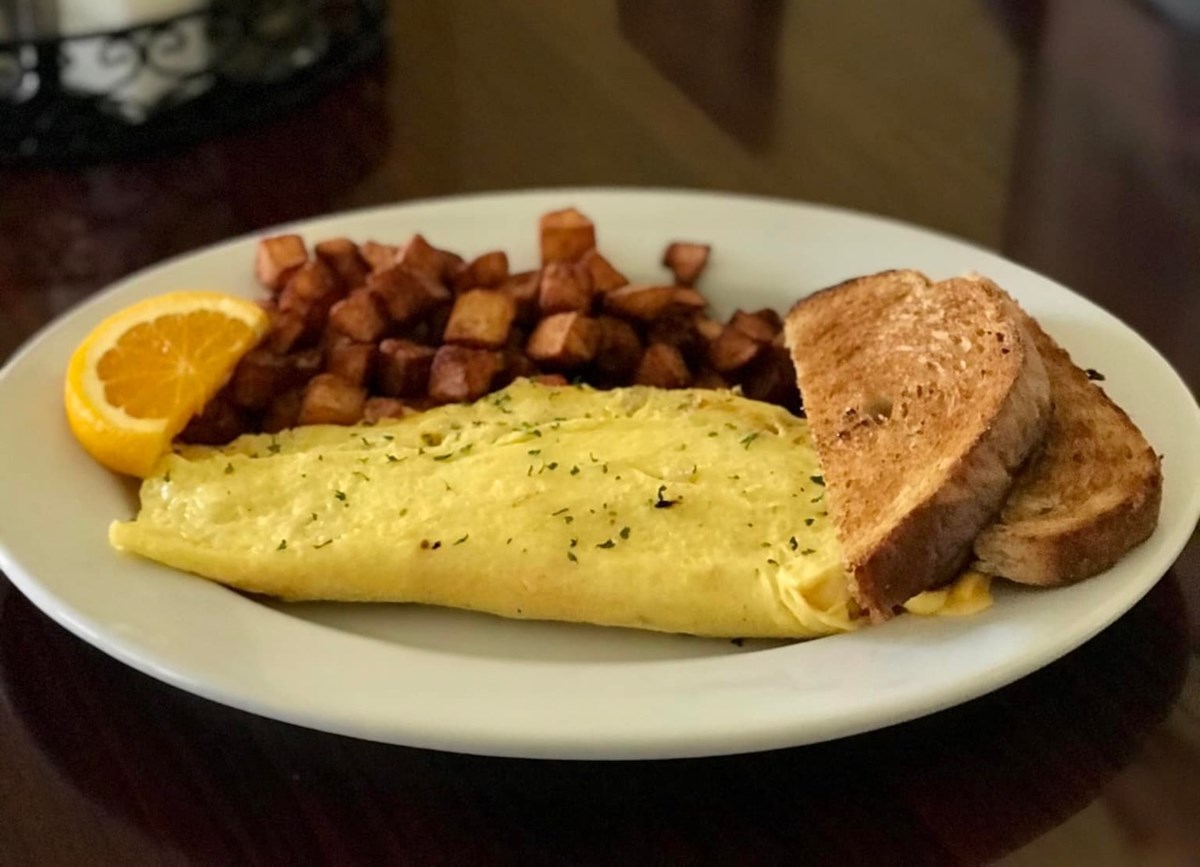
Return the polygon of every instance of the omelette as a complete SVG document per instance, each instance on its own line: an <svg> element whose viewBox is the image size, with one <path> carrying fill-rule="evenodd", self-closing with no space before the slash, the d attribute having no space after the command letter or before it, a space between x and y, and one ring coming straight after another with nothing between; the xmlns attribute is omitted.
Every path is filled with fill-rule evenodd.
<svg viewBox="0 0 1200 867"><path fill-rule="evenodd" d="M710 636L810 638L853 629L858 623L806 421L780 408L725 391L630 387L599 392L587 386L549 387L521 380L470 405L451 405L376 426L309 426L270 435L246 435L223 447L180 446L143 481L137 518L110 526L113 546L245 591L286 599L421 603L482 611L507 617L581 622Z"/></svg>

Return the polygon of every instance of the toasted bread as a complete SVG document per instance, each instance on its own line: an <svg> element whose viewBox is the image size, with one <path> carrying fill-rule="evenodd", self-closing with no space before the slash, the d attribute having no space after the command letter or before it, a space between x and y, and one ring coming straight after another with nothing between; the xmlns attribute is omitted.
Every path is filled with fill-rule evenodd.
<svg viewBox="0 0 1200 867"><path fill-rule="evenodd" d="M1043 443L1018 477L997 521L983 531L975 541L976 569L1029 585L1057 585L1077 581L1110 568L1127 552L1150 536L1157 523L1162 491L1161 461L1129 418L1029 316L1022 322L1032 337L1047 369L1054 407Z"/></svg>
<svg viewBox="0 0 1200 867"><path fill-rule="evenodd" d="M788 314L784 332L823 469L829 509L837 527L854 598L876 620L886 619L911 596L949 581L967 561L976 535L996 516L1011 487L1014 474L1041 438L1051 410L1046 370L1019 318L1020 312L1004 292L986 280L960 278L934 283L916 271L890 271L849 281L801 300Z"/></svg>

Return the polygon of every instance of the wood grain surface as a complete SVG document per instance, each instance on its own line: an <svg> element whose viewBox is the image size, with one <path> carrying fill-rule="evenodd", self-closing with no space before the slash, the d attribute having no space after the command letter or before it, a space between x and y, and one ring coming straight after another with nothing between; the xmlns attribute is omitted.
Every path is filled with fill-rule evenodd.
<svg viewBox="0 0 1200 867"><path fill-rule="evenodd" d="M0 363L58 313L131 271L227 237L314 214L411 198L481 190L591 184L695 187L829 202L912 221L995 248L1095 299L1146 335L1196 390L1200 372L1200 40L1145 4L1124 0L1047 0L800 3L796 0L586 0L409 0L390 9L388 59L282 119L180 151L85 169L0 171ZM55 626L0 577L0 865L748 863L1200 865L1200 546L1194 542L1173 569L1125 618L1067 657L997 693L919 721L814 747L722 759L635 763L569 763L484 759L369 744L268 721L192 697L122 666Z"/></svg>

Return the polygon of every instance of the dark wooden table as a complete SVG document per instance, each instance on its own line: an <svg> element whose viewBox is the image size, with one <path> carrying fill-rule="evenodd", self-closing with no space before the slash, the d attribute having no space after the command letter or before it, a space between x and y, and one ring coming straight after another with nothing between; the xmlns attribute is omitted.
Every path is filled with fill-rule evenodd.
<svg viewBox="0 0 1200 867"><path fill-rule="evenodd" d="M1147 336L1196 388L1200 370L1200 38L1131 0L763 2L638 0L566 3L543 0L410 0L392 9L388 60L278 121L178 152L82 170L0 172L0 361L48 320L114 279L170 255L280 221L351 207L465 191L576 184L659 185L724 189L830 202L907 219L996 248L1095 299ZM558 763L474 758L364 743L268 721L195 698L125 668L55 626L0 577L0 864L706 863L967 864L1002 858L1010 865L1200 864L1200 547L1194 544L1153 591L1115 625L1067 657L997 693L920 721L825 745L744 757L652 763Z"/></svg>

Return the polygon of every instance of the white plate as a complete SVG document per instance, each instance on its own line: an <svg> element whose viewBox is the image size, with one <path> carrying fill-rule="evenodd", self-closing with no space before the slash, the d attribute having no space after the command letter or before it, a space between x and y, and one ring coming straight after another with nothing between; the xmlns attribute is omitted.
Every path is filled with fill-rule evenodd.
<svg viewBox="0 0 1200 867"><path fill-rule="evenodd" d="M716 251L702 287L723 316L735 306L785 308L798 297L845 278L890 267L916 267L938 277L978 269L1012 292L1082 364L1104 371L1107 387L1166 458L1162 522L1153 537L1108 573L1071 588L1046 592L999 587L996 606L980 616L960 620L902 617L882 627L808 643L736 647L730 642L555 624L520 622L413 606L265 605L203 580L110 551L106 525L134 510L134 487L95 466L73 442L59 401L64 368L72 348L101 317L138 299L180 288L214 288L254 297L253 238L236 240L138 274L52 324L0 373L0 566L33 603L81 638L145 673L210 699L291 723L374 740L472 753L557 758L652 758L722 754L804 744L886 726L971 699L1046 665L1106 627L1148 591L1180 553L1200 514L1200 411L1185 385L1153 348L1110 315L1070 291L988 252L916 228L827 208L732 196L654 191L584 190L490 195L417 203L314 220L294 227L312 241L334 235L395 241L418 229L436 244L469 254L504 247L518 270L534 264L536 217L548 209L576 205L597 221L601 250L634 279L661 276L658 262L664 243L677 238L712 242Z"/></svg>

